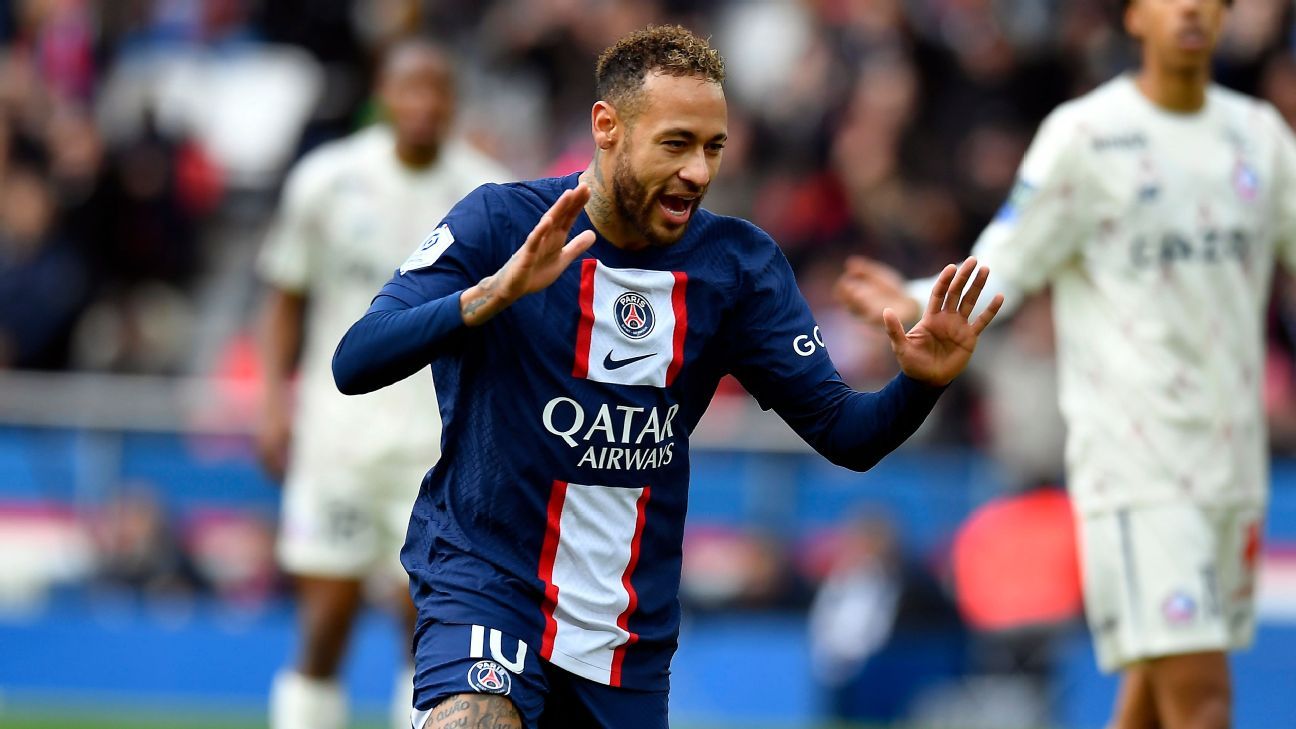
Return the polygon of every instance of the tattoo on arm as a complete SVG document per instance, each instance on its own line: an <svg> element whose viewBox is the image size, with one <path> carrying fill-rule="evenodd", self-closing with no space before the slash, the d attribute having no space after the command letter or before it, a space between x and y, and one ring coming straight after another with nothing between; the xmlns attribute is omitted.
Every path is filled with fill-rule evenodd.
<svg viewBox="0 0 1296 729"><path fill-rule="evenodd" d="M510 700L502 696L482 694L458 694L444 700L435 707L423 729L521 729L521 721L516 709Z"/></svg>
<svg viewBox="0 0 1296 729"><path fill-rule="evenodd" d="M476 296L470 300L461 300L461 315L465 323L470 326L481 325L499 311L488 311L496 303L499 295L497 290L498 280L498 274L486 277L475 286Z"/></svg>

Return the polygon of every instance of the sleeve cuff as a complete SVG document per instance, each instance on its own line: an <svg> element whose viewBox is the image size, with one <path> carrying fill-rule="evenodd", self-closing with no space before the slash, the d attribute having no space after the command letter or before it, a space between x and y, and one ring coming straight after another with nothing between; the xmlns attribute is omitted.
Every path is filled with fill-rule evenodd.
<svg viewBox="0 0 1296 729"><path fill-rule="evenodd" d="M948 387L948 385L938 386L925 383L909 376L901 371L896 378L897 386L903 391L906 396L929 400L934 403Z"/></svg>

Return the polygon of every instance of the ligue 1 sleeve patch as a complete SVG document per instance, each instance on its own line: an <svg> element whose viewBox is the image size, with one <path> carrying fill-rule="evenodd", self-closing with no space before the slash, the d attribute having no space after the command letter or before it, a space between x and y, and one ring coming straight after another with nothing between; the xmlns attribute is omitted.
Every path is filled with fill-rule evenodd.
<svg viewBox="0 0 1296 729"><path fill-rule="evenodd" d="M1007 200L999 210L993 222L1012 224L1017 222L1022 208L1034 197L1037 187L1024 179L1018 178Z"/></svg>
<svg viewBox="0 0 1296 729"><path fill-rule="evenodd" d="M409 271L425 268L433 264L455 240L452 232L446 224L442 224L431 233L400 267L399 272L403 275Z"/></svg>

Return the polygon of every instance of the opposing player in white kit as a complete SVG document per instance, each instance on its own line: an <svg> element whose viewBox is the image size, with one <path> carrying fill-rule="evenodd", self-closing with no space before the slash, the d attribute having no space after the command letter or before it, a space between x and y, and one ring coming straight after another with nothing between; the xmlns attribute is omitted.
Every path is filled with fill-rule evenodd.
<svg viewBox="0 0 1296 729"><path fill-rule="evenodd" d="M345 699L336 679L352 625L362 604L364 579L378 574L398 590L407 631L414 618L399 557L412 504L424 473L439 454L441 431L431 376L426 373L360 399L338 394L329 368L337 342L408 253L409 241L427 235L458 200L484 182L507 180L506 170L449 134L454 108L453 72L446 54L424 41L407 41L391 49L380 72L379 93L390 123L375 125L309 154L289 176L280 210L259 261L260 272L271 288L265 312L266 401L258 442L263 463L275 478L286 476L278 554L283 569L294 576L300 615L301 643L295 666L276 677L271 694L271 729L324 729L346 725ZM392 707L399 726L407 726L412 699L412 670L407 664L398 679ZM300 343L302 373L295 412L291 405L289 380Z"/></svg>
<svg viewBox="0 0 1296 729"><path fill-rule="evenodd" d="M1268 487L1266 426L1261 399L1265 312L1276 258L1296 267L1296 140L1271 106L1210 84L1210 61L1226 12L1227 0L1134 0L1125 4L1125 28L1142 43L1142 67L1058 108L1045 121L1024 160L1012 195L972 252L991 269L1010 306L1024 294L1052 284L1063 412L1068 424L1067 462L1069 486L1080 521L1087 612L1102 669L1126 671L1113 722L1120 729L1229 727L1232 700L1226 651L1250 644L1254 633L1253 583ZM930 282L904 283L895 272L872 261L854 260L838 285L839 296L857 313L875 320L887 305L914 317Z"/></svg>

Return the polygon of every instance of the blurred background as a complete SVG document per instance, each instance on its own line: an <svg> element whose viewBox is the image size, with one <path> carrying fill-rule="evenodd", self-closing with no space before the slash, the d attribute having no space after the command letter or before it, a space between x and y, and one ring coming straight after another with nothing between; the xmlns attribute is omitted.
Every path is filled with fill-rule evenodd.
<svg viewBox="0 0 1296 729"><path fill-rule="evenodd" d="M287 168L305 152L373 120L372 73L377 54L399 36L421 32L448 45L459 63L459 131L522 178L570 172L587 164L595 55L623 33L653 22L680 22L711 38L727 59L731 141L707 207L753 219L780 242L794 266L840 371L855 387L876 388L894 373L885 337L851 321L830 294L845 255L864 252L917 276L964 255L1004 198L1036 125L1051 108L1132 66L1133 46L1119 30L1116 0L0 0L0 726L261 726L269 678L293 650L292 607L272 554L279 489L258 471L251 441L260 393L254 329L263 291L252 269ZM827 465L729 382L697 434L682 597L687 611L673 677L672 716L683 727L816 727L838 722L923 727L1102 727L1115 685L1096 673L1081 616L1070 513L1060 486L1061 443L1048 304L1041 296L997 329L917 439L863 476ZM1261 563L1259 644L1235 659L1239 728L1296 727L1296 363L1296 296L1280 278L1271 309L1266 397L1274 444L1273 501ZM1221 83L1269 100L1296 125L1296 14L1289 0L1237 0L1216 69ZM397 646L386 615L375 611L362 622L346 677L358 713L381 722Z"/></svg>

